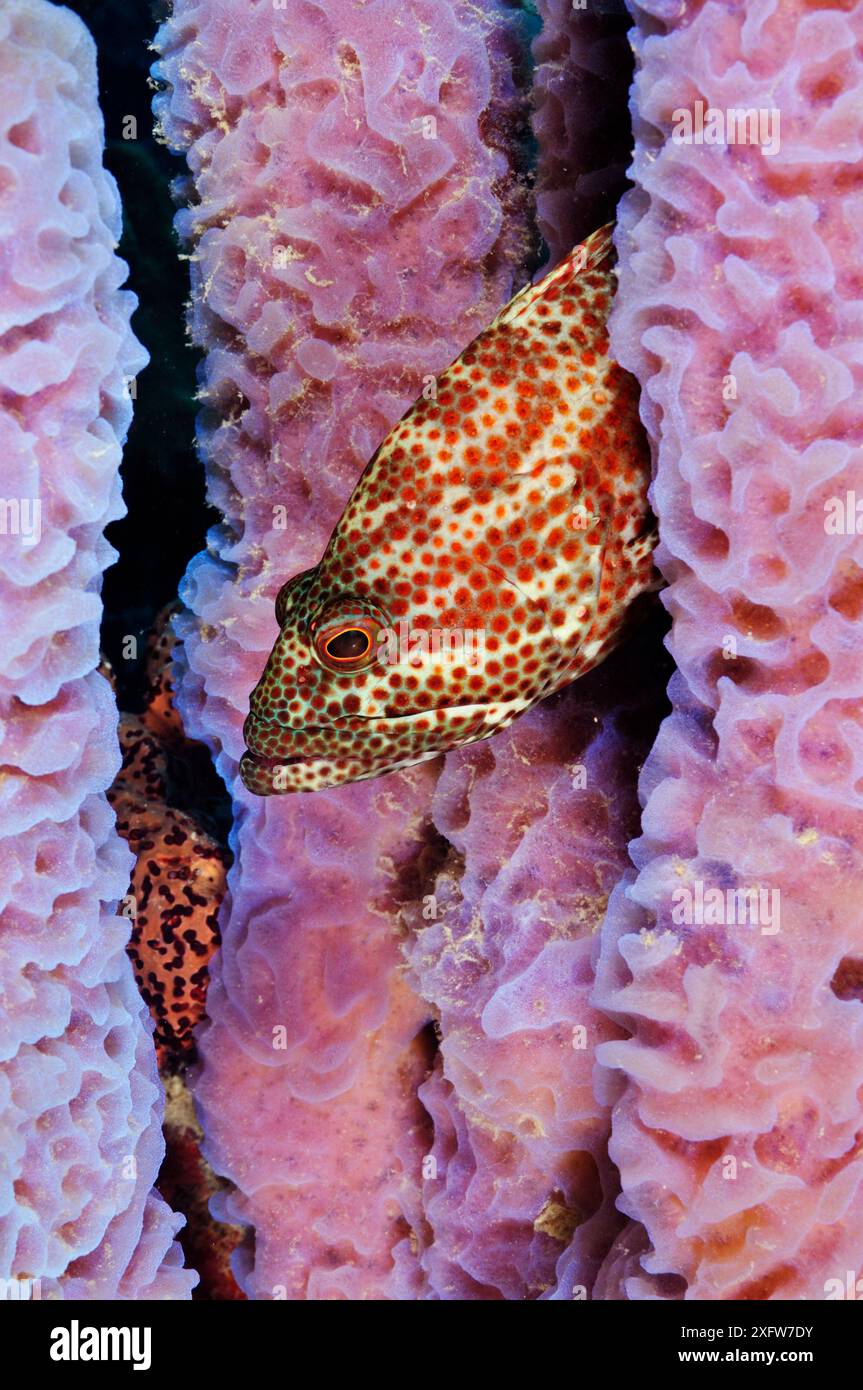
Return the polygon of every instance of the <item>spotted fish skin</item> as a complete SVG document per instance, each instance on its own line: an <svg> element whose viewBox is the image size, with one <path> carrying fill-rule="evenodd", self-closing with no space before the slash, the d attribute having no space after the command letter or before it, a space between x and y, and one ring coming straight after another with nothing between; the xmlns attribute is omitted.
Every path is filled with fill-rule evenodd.
<svg viewBox="0 0 863 1390"><path fill-rule="evenodd" d="M311 790L379 775L491 735L529 707L596 665L619 640L632 598L657 584L651 554L657 537L647 501L650 456L638 415L636 382L608 357L607 319L614 290L612 228L598 230L537 285L526 287L440 377L430 399L420 398L390 432L361 476L318 566L288 581L275 602L280 634L251 700L240 773L249 791L260 794Z"/></svg>

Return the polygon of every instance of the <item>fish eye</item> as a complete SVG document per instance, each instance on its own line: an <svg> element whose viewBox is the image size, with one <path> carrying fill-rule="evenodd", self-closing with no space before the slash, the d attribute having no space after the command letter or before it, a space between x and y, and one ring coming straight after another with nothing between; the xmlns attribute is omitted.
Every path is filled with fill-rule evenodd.
<svg viewBox="0 0 863 1390"><path fill-rule="evenodd" d="M328 638L324 645L325 653L332 659L338 661L352 661L364 657L371 648L371 640L367 632L359 628L348 628Z"/></svg>
<svg viewBox="0 0 863 1390"><path fill-rule="evenodd" d="M366 611L358 604L343 601L329 607L310 621L308 629L310 647L320 665L334 673L345 674L363 670L374 664L377 657L376 645L380 634L385 625L382 615Z"/></svg>

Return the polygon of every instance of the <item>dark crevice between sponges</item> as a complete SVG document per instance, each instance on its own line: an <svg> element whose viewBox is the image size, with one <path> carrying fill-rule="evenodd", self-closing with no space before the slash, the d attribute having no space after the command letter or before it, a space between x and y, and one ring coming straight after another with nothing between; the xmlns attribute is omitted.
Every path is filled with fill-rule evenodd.
<svg viewBox="0 0 863 1390"><path fill-rule="evenodd" d="M232 820L230 799L205 747L185 738L171 698L169 666L155 649L167 630L156 618L174 598L190 559L205 546L207 529L221 519L206 503L204 470L195 450L196 363L184 331L189 267L178 256L171 188L179 163L153 136L149 48L161 6L105 4L103 0L67 0L89 29L97 46L100 102L105 121L105 165L118 181L124 219L119 254L130 266L128 286L140 299L131 327L150 353L150 363L128 387L134 411L120 472L128 515L107 528L107 538L119 553L103 584L102 671L114 687L120 709L124 767L110 794L121 832L138 856L134 880L120 909L131 921L129 952L143 998L156 1021L157 1054L168 1097L164 1128L168 1150L157 1184L166 1200L188 1220L179 1238L188 1264L202 1276L195 1298L241 1299L229 1268L229 1256L243 1235L209 1217L208 1198L222 1186L200 1154L200 1134L184 1075L195 1054L192 1028L203 1015L209 959L218 942L217 916L230 856L226 843Z"/></svg>

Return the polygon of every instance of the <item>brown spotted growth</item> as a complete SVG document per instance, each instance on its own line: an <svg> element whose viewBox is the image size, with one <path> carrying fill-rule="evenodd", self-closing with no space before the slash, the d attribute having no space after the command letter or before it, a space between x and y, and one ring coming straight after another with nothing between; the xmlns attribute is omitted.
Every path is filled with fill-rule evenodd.
<svg viewBox="0 0 863 1390"><path fill-rule="evenodd" d="M230 1190L230 1183L216 1176L201 1152L202 1133L183 1073L174 1073L164 1078L166 1099L163 1128L166 1142L166 1152L157 1183L158 1189L173 1210L182 1212L187 1222L178 1234L187 1266L197 1270L201 1281L192 1294L193 1300L242 1301L247 1296L239 1289L231 1269L231 1258L236 1248L249 1238L244 1228L220 1222L210 1211L210 1199L216 1194Z"/></svg>
<svg viewBox="0 0 863 1390"><path fill-rule="evenodd" d="M213 816L201 770L209 756L203 746L187 738L175 706L171 664L174 642L170 621L176 604L162 612L148 641L146 707L141 715L121 714L119 730L124 764L108 796L116 812L119 830L137 856L124 909L132 919L128 949L139 989L153 1016L157 1057L167 1099L163 1126L167 1150L156 1185L171 1207L187 1218L179 1237L187 1264L201 1275L193 1299L244 1300L231 1271L231 1255L246 1237L243 1229L220 1222L209 1211L209 1198L228 1185L215 1176L201 1153L201 1134L185 1079L186 1064L195 1058L193 1029L205 1014L210 960L219 943L217 917L226 889L227 851L204 826ZM170 803L192 788L195 814ZM103 674L113 683L111 669L103 662Z"/></svg>
<svg viewBox="0 0 863 1390"><path fill-rule="evenodd" d="M431 399L421 398L391 431L364 472L317 567L292 578L277 595L279 637L251 701L240 773L252 793L306 791L378 775L491 735L523 711L600 662L619 638L632 598L656 584L651 555L656 538L647 500L650 461L638 415L636 382L608 357L607 320L614 288L612 228L598 230L538 284L522 291L439 379Z"/></svg>
<svg viewBox="0 0 863 1390"><path fill-rule="evenodd" d="M155 1040L160 1066L188 1058L193 1049L193 1028L205 1013L209 961L219 942L218 911L226 889L227 852L190 814L169 804L168 762L180 756L187 742L173 704L170 671L172 635L164 619L150 643L148 666L149 694L143 716L121 714L119 735L123 754L123 767L108 795L117 816L117 827L136 856L126 907L133 924L128 948L139 988L155 1022Z"/></svg>

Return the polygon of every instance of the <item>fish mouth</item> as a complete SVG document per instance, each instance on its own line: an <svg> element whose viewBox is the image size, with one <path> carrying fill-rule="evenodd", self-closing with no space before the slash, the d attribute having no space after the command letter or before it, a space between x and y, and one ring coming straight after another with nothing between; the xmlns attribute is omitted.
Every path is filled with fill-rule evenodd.
<svg viewBox="0 0 863 1390"><path fill-rule="evenodd" d="M454 706L391 717L340 716L330 724L295 728L249 717L243 730L247 748L240 762L240 775L247 790L257 795L312 791L375 777L434 757L448 749L483 738L512 719L521 706L511 708L507 705Z"/></svg>
<svg viewBox="0 0 863 1390"><path fill-rule="evenodd" d="M391 754L371 759L367 756L339 756L333 759L319 758L266 758L245 751L240 763L240 776L247 791L259 796L311 792L381 776L407 766L427 760L439 755L444 749L435 748L417 752L395 762Z"/></svg>

